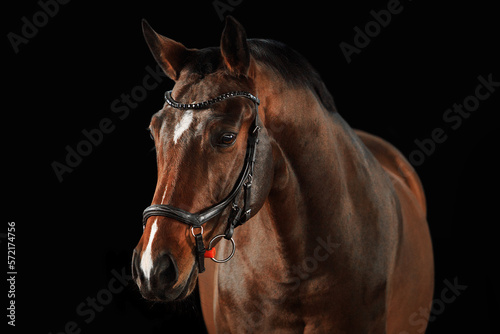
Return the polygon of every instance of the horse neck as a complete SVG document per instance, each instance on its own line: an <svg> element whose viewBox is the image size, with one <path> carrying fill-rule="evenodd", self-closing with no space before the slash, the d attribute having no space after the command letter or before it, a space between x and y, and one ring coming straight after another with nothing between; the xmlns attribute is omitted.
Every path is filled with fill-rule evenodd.
<svg viewBox="0 0 500 334"><path fill-rule="evenodd" d="M318 244L318 238L323 238L323 244L331 236L335 238L335 242L344 243L354 239L350 233L355 223L350 216L356 213L356 206L360 204L375 207L369 201L374 198L373 190L377 185L372 184L370 179L374 173L380 173L380 167L355 134L338 113L326 110L312 91L307 88L291 87L283 83L264 75L257 81L258 93L262 101L262 117L266 128L273 142L275 170L275 181L268 199L268 217L272 222L270 227L279 236L277 241L285 255L291 258L303 258L311 253L314 246ZM266 219L261 219L262 224L267 226Z"/></svg>

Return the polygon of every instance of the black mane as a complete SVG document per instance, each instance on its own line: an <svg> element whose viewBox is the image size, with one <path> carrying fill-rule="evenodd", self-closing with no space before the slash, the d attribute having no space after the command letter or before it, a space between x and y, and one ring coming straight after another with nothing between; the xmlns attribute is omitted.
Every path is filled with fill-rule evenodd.
<svg viewBox="0 0 500 334"><path fill-rule="evenodd" d="M290 85L297 87L304 87L309 89L316 94L319 100L328 111L332 112L336 111L333 99L317 71L312 66L303 56L283 43L271 40L257 39L249 39L248 44L251 55L258 62L266 66L272 70ZM202 76L212 73L219 69L222 64L222 59L219 47L211 47L199 50L196 54L196 58L189 62L190 70Z"/></svg>
<svg viewBox="0 0 500 334"><path fill-rule="evenodd" d="M318 73L304 57L294 50L283 43L272 40L256 39L249 39L248 42L251 54L255 60L266 65L273 70L279 75L288 83L297 87L306 87L313 91L327 110L334 112L335 108L333 98Z"/></svg>

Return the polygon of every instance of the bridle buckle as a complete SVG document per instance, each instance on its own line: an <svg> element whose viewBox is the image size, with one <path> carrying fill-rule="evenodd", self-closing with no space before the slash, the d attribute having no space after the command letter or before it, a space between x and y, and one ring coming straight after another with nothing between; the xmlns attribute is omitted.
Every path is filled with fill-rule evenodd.
<svg viewBox="0 0 500 334"><path fill-rule="evenodd" d="M253 179L253 175L251 174L249 174L247 180L244 184L245 188L246 186L247 188L252 186Z"/></svg>

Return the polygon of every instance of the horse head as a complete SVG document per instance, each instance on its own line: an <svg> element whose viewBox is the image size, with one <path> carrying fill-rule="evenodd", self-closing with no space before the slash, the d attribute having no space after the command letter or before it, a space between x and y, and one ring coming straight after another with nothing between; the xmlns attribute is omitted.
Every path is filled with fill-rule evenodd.
<svg viewBox="0 0 500 334"><path fill-rule="evenodd" d="M161 110L153 115L149 127L156 149L158 177L151 207L145 211L144 232L133 253L132 274L143 296L148 299L166 301L183 299L193 291L199 274L203 269L197 248L208 248L210 239L217 243L222 239L215 236L223 235L230 239L228 222L235 208L245 207L245 212L238 212L238 219L247 214L246 220L255 214L263 205L271 187L273 176L272 151L269 136L258 116L257 102L257 89L252 78L253 64L243 27L234 18L228 17L222 34L220 47L201 49L190 49L179 43L157 33L143 20L143 30L146 41L154 57L166 75L175 82L174 89L166 94L166 102ZM237 188L239 183L245 184L241 188L251 185L252 193ZM249 157L249 145L256 143L253 157ZM259 139L251 140L257 130ZM252 170L250 177L246 173L250 165ZM233 95L224 95L229 92L237 93Z"/></svg>

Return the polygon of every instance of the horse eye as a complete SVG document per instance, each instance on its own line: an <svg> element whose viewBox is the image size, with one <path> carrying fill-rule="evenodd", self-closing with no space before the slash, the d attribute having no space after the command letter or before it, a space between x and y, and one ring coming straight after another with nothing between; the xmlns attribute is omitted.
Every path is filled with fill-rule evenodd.
<svg viewBox="0 0 500 334"><path fill-rule="evenodd" d="M151 139L154 141L154 138L152 130L148 128L149 134Z"/></svg>
<svg viewBox="0 0 500 334"><path fill-rule="evenodd" d="M234 143L237 136L235 133L223 133L219 139L218 145L221 146L226 147L231 145Z"/></svg>

